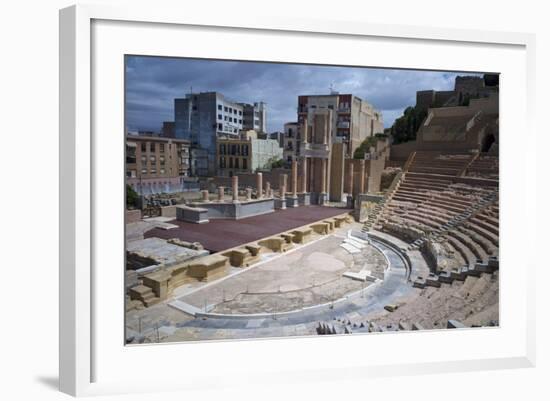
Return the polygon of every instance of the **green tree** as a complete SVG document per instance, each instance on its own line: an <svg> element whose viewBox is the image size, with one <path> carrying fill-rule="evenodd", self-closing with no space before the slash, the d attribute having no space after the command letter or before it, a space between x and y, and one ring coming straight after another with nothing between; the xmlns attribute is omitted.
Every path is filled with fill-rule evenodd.
<svg viewBox="0 0 550 401"><path fill-rule="evenodd" d="M127 207L137 207L139 196L135 190L128 184L126 186L126 203Z"/></svg>
<svg viewBox="0 0 550 401"><path fill-rule="evenodd" d="M373 136L366 138L354 152L353 157L355 159L364 159L364 155L369 151L370 147L375 147L377 142L379 138L386 138L387 136L388 135L382 133L378 133Z"/></svg>
<svg viewBox="0 0 550 401"><path fill-rule="evenodd" d="M402 116L396 119L391 129L391 134L393 138L393 143L397 144L414 140L416 139L416 134L427 114L426 110L423 110L412 106L406 108Z"/></svg>

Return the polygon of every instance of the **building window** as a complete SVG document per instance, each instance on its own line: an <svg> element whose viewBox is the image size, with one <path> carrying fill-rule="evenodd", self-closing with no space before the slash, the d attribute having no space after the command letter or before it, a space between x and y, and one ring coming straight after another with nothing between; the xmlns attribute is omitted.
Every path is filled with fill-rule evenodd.
<svg viewBox="0 0 550 401"><path fill-rule="evenodd" d="M220 104L219 103L217 107L219 108L217 109L221 111L222 109L222 105Z"/></svg>
<svg viewBox="0 0 550 401"><path fill-rule="evenodd" d="M238 169L239 169L239 158L235 158L235 168Z"/></svg>
<svg viewBox="0 0 550 401"><path fill-rule="evenodd" d="M142 142L141 145L141 152L144 153L147 151L147 144L146 142Z"/></svg>
<svg viewBox="0 0 550 401"><path fill-rule="evenodd" d="M242 116L242 111L239 110L238 114L240 115L238 116Z"/></svg>
<svg viewBox="0 0 550 401"><path fill-rule="evenodd" d="M242 119L239 119L239 124L242 124Z"/></svg>
<svg viewBox="0 0 550 401"><path fill-rule="evenodd" d="M166 152L165 151L165 145L166 144L163 143L159 144L159 151L162 153Z"/></svg>
<svg viewBox="0 0 550 401"><path fill-rule="evenodd" d="M165 174L165 169L163 168L160 169L160 174Z"/></svg>
<svg viewBox="0 0 550 401"><path fill-rule="evenodd" d="M224 109L225 112L228 112L228 107L225 106Z"/></svg>
<svg viewBox="0 0 550 401"><path fill-rule="evenodd" d="M226 116L224 116L224 120L227 121L228 119L228 117Z"/></svg>
<svg viewBox="0 0 550 401"><path fill-rule="evenodd" d="M147 157L144 155L142 155L141 158L141 162L144 166L147 162Z"/></svg>
<svg viewBox="0 0 550 401"><path fill-rule="evenodd" d="M155 143L151 143L150 146L150 150L151 152L155 152L156 150L156 146L155 146L156 144Z"/></svg>
<svg viewBox="0 0 550 401"><path fill-rule="evenodd" d="M229 159L229 168L233 168L233 159L231 156Z"/></svg>
<svg viewBox="0 0 550 401"><path fill-rule="evenodd" d="M218 114L218 120L222 120L223 119L222 114Z"/></svg>
<svg viewBox="0 0 550 401"><path fill-rule="evenodd" d="M150 162L152 163L156 163L156 157L154 156L150 156Z"/></svg>
<svg viewBox="0 0 550 401"><path fill-rule="evenodd" d="M218 130L221 131L223 130L223 127L221 123L219 123L218 126Z"/></svg>
<svg viewBox="0 0 550 401"><path fill-rule="evenodd" d="M249 148L248 150L248 145L243 145L242 148L242 155L244 156L248 156L249 152L248 154Z"/></svg>
<svg viewBox="0 0 550 401"><path fill-rule="evenodd" d="M237 110L235 108L233 111L234 114L237 114Z"/></svg>
<svg viewBox="0 0 550 401"><path fill-rule="evenodd" d="M247 164L247 160L245 157L242 161L242 168L246 170L247 168L248 170Z"/></svg>

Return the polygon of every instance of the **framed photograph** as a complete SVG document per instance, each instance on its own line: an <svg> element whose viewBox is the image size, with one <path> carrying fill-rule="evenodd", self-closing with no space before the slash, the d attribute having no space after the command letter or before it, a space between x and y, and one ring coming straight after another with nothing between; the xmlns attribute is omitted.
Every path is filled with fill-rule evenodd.
<svg viewBox="0 0 550 401"><path fill-rule="evenodd" d="M60 155L61 159L60 390L75 395L197 389L203 386L234 386L243 376L257 383L307 381L383 375L523 367L534 365L534 318L533 247L525 233L533 229L536 212L529 199L534 159L517 141L533 142L534 36L525 34L374 25L368 23L297 20L290 18L232 18L230 25L224 15L197 16L190 10L115 9L103 6L74 6L60 11Z"/></svg>

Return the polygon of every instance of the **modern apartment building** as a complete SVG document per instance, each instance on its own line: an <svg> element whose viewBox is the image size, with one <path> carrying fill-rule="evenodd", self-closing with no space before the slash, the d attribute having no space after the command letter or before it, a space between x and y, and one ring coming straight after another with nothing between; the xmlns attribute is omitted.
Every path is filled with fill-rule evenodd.
<svg viewBox="0 0 550 401"><path fill-rule="evenodd" d="M145 195L164 192L177 192L183 190L183 179L189 175L189 141L185 140L159 137L126 135L126 183L130 185L140 194Z"/></svg>
<svg viewBox="0 0 550 401"><path fill-rule="evenodd" d="M182 139L189 141L192 148L204 149L208 155L206 175L214 175L216 167L216 141L218 137L231 137L238 138L239 131L243 129L244 119L243 105L227 100L221 93L216 92L188 93L185 98L175 99L174 107L175 117L175 138Z"/></svg>
<svg viewBox="0 0 550 401"><path fill-rule="evenodd" d="M265 102L258 102L253 104L241 103L240 104L243 108L243 130L254 130L260 133L264 133L267 132L267 110Z"/></svg>
<svg viewBox="0 0 550 401"><path fill-rule="evenodd" d="M306 95L298 97L298 124L300 125L306 120L311 126L314 113L320 110L327 109L332 111L332 122L333 142L338 143L343 143L345 152L347 157L352 157L355 150L366 138L373 135L384 131L382 114L367 102L351 94L341 94L334 92L328 95Z"/></svg>
<svg viewBox="0 0 550 401"><path fill-rule="evenodd" d="M283 156L283 150L277 141L272 139L258 139L257 135L255 131L243 131L238 139L228 138L219 138L217 142L217 174L221 176L231 176L235 174L255 172L258 169L269 168L273 162L280 160Z"/></svg>

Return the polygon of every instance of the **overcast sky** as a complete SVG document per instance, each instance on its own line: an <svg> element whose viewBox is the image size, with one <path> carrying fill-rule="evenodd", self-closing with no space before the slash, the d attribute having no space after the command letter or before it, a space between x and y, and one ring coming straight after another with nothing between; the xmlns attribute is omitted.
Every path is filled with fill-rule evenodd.
<svg viewBox="0 0 550 401"><path fill-rule="evenodd" d="M407 106L414 105L417 89L453 90L455 77L466 73L342 67L307 65L208 60L154 57L128 56L126 67L126 106L127 126L129 130L146 130L159 131L163 121L173 121L174 98L184 97L192 88L192 92L219 91L232 101L251 103L265 101L268 109L267 124L269 132L282 131L284 123L296 120L297 96L308 94L328 94L331 86L340 93L351 93L369 102L383 113L385 127L390 127Z"/></svg>

